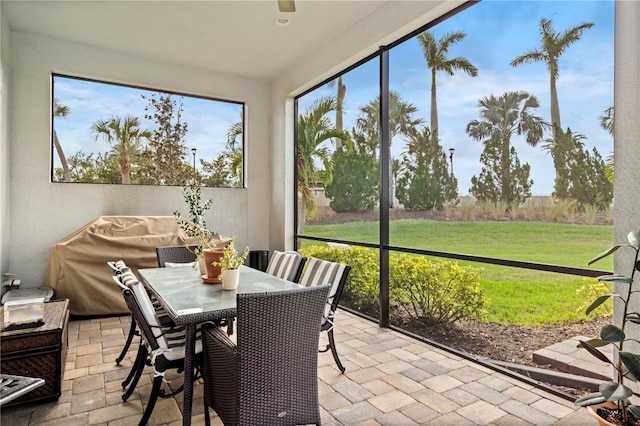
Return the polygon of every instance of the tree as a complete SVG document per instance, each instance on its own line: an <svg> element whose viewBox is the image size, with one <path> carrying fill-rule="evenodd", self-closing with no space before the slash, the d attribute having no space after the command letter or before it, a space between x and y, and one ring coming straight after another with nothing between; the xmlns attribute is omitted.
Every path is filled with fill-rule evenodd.
<svg viewBox="0 0 640 426"><path fill-rule="evenodd" d="M403 101L399 93L395 91L389 91L389 141L390 147L394 137L401 134L407 136L411 135L415 132L415 128L425 121L421 118L414 118L414 114L419 110L413 104ZM356 121L357 128L365 134L367 140L374 145L369 147L374 156L380 140L379 123L380 125L380 96L378 96L366 105L360 108L360 114ZM389 204L393 208L393 185L389 185ZM389 156L389 170L392 170L393 159Z"/></svg>
<svg viewBox="0 0 640 426"><path fill-rule="evenodd" d="M567 154L568 194L568 198L576 201L579 207L594 206L601 210L607 209L610 205L613 199L613 185L607 177L605 163L595 146L591 153L586 149L579 147Z"/></svg>
<svg viewBox="0 0 640 426"><path fill-rule="evenodd" d="M544 130L550 126L540 117L532 114L531 110L540 106L536 97L523 91L507 92L497 98L493 95L481 98L478 103L480 119L469 122L466 128L467 134L474 139L483 142L485 149L481 157L481 162L487 167L492 167L492 170L483 170L480 181L474 186L482 197L482 191L488 191L493 195L488 195L484 198L494 201L503 201L514 207L519 203L523 201L522 197L529 193L527 186L529 165L520 167L515 148L511 147L511 138L514 134L524 136L527 144L535 147L542 138ZM494 181L490 186L488 180Z"/></svg>
<svg viewBox="0 0 640 426"><path fill-rule="evenodd" d="M604 111L604 115L600 117L600 121L601 127L609 133L614 138L614 106L610 106ZM614 157L613 152L608 155L605 163L606 169L606 174L609 181L613 183L614 177Z"/></svg>
<svg viewBox="0 0 640 426"><path fill-rule="evenodd" d="M555 138L556 129L562 129L557 91L556 85L556 81L559 77L559 58L568 47L580 39L584 30L591 28L595 24L591 23L584 23L572 27L561 33L554 32L551 19L542 18L540 21L540 29L541 45L540 49L535 48L528 52L515 58L510 64L515 67L524 63L540 62L544 62L549 72L550 80L550 101L551 121Z"/></svg>
<svg viewBox="0 0 640 426"><path fill-rule="evenodd" d="M530 173L530 164L521 165L514 147L510 147L506 157L503 151L503 143L499 140L486 141L479 161L483 166L479 176L472 175L470 193L480 202L490 202L495 205L499 202L503 202L512 208L522 203L531 196L531 188L533 181L529 179ZM505 173L510 177L507 181L503 177Z"/></svg>
<svg viewBox="0 0 640 426"><path fill-rule="evenodd" d="M209 176L203 180L206 186L219 187L231 187L232 176L229 167L226 154L222 153L211 162L201 160L202 170L209 174Z"/></svg>
<svg viewBox="0 0 640 426"><path fill-rule="evenodd" d="M396 195L400 202L408 210L426 210L433 209L442 210L446 202L455 202L458 196L457 187L457 179L449 173L446 155L437 138L427 127L423 127L420 131L416 131L409 139L406 152L402 154L402 159L396 189Z"/></svg>
<svg viewBox="0 0 640 426"><path fill-rule="evenodd" d="M241 187L243 180L243 139L244 129L243 122L241 117L240 121L232 124L227 131L227 139L224 150L211 162L200 160L203 171L211 175L203 180L207 186L222 187Z"/></svg>
<svg viewBox="0 0 640 426"><path fill-rule="evenodd" d="M63 151L61 144L60 144L55 127L53 131L54 146L56 150L58 156L60 160L63 173L64 182L72 182L71 175L67 160ZM60 104L57 98L54 101L54 117L65 118L69 113L69 107L64 105Z"/></svg>
<svg viewBox="0 0 640 426"><path fill-rule="evenodd" d="M461 71L473 77L477 76L478 72L477 68L466 58L460 57L449 59L447 55L451 46L463 40L466 36L464 32L446 33L440 40L436 41L432 33L426 30L417 36L418 41L422 47L424 57L431 72L431 99L430 122L431 132L437 136L438 128L437 101L436 90L436 72L443 71L452 77L455 71Z"/></svg>
<svg viewBox="0 0 640 426"><path fill-rule="evenodd" d="M231 125L227 133L227 138L226 149L228 152L230 170L232 177L232 186L242 186L243 176L243 143L244 129L242 117L241 120Z"/></svg>
<svg viewBox="0 0 640 426"><path fill-rule="evenodd" d="M325 186L331 182L333 166L330 153L327 144L331 142L334 137L346 141L348 134L335 128L327 116L331 112L336 110L336 100L331 97L324 97L316 100L298 120L297 163L298 172L297 185L301 203L299 207L299 233L302 228L307 215L315 211L315 196L313 192L313 184L321 177L316 164L321 163L324 167L324 182Z"/></svg>
<svg viewBox="0 0 640 426"><path fill-rule="evenodd" d="M582 150L584 146L583 140L587 138L581 134L573 133L569 127L565 133L561 129L557 129L555 138L546 140L543 149L551 154L553 160L556 173L554 184L554 191L552 195L557 199L570 199L569 188L570 186L569 165L570 167L569 158L575 150Z"/></svg>
<svg viewBox="0 0 640 426"><path fill-rule="evenodd" d="M131 184L131 159L135 157L141 151L143 139L150 139L151 133L147 130L143 130L139 128L139 118L127 115L124 119L114 116L107 120L99 120L92 125L91 129L96 141L101 138L105 140L112 148L117 155L122 177L122 184Z"/></svg>
<svg viewBox="0 0 640 426"><path fill-rule="evenodd" d="M368 146L364 134L353 131L350 139L333 153L333 164L334 170L332 182L325 187L325 194L330 200L330 207L337 212L365 212L373 210L378 200L379 188L379 164L368 150Z"/></svg>
<svg viewBox="0 0 640 426"><path fill-rule="evenodd" d="M183 106L182 99L176 101L170 94L154 93L151 97L141 96L149 101L149 105L145 109L145 118L154 121L157 127L153 130L149 139L148 149L144 153L144 157L149 160L147 163L151 168L145 172L158 184L169 185L184 185L189 179L195 179L195 171L190 167L185 167L187 156L187 149L184 138L188 130L188 124L182 120Z"/></svg>
<svg viewBox="0 0 640 426"><path fill-rule="evenodd" d="M344 101L346 94L347 87L343 82L342 76L339 76L338 78L329 82L328 85L330 88L336 85L337 89L336 96L336 109L335 128L339 130L344 130L343 123L343 109ZM340 148L342 140L336 140L336 149Z"/></svg>

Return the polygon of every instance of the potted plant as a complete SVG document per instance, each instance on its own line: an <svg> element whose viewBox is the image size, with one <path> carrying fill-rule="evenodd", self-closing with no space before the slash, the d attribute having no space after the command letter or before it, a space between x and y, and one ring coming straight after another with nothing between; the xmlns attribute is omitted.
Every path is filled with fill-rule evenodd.
<svg viewBox="0 0 640 426"><path fill-rule="evenodd" d="M603 252L590 261L589 265L612 254L622 247L630 249L633 253L633 260L630 275L607 275L598 277L599 281L616 284L625 291L620 294L609 294L598 297L586 310L587 315L609 299L618 299L622 301L622 314L618 323L606 325L601 329L600 338L581 342L579 346L597 358L612 365L616 372L615 381L605 382L600 385L599 392L586 395L576 400L575 404L579 406L586 406L602 425L631 425L640 424L640 405L632 405L628 399L634 394L632 389L624 383L628 380L635 381L640 377L640 354L625 350L625 343L632 341L639 342L635 339L628 338L626 328L628 324L640 324L640 314L637 310L632 311L631 299L640 291L633 286L635 272L640 270L640 229L629 233L627 237L629 244L617 244ZM617 362L612 361L597 348L609 344L614 345L618 354ZM640 299L635 296L635 304L640 303Z"/></svg>
<svg viewBox="0 0 640 426"><path fill-rule="evenodd" d="M215 270L211 266L212 262L222 256L222 245L228 242L217 233L209 229L204 218L204 213L212 206L212 200L203 201L201 194L201 187L195 183L191 183L183 188L183 195L189 209L189 219L183 218L178 210L174 211L174 215L180 227L188 237L198 239L197 246L195 253L199 264L201 274L206 275L208 279L218 283L218 276L220 272Z"/></svg>
<svg viewBox="0 0 640 426"><path fill-rule="evenodd" d="M221 268L221 272L218 278L222 281L222 287L226 290L233 290L237 288L239 277L239 267L243 265L249 253L249 247L245 247L244 253L240 256L235 248L235 238L232 238L230 242L223 250L223 254L217 261L213 261L213 265Z"/></svg>

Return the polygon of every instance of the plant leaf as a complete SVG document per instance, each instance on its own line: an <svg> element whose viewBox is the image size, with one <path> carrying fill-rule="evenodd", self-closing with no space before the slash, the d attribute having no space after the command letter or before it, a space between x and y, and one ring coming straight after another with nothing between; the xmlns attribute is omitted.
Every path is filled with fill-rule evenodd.
<svg viewBox="0 0 640 426"><path fill-rule="evenodd" d="M603 397L605 397L607 401L618 401L626 399L633 395L633 391L628 387L624 385L614 382L606 382L599 385L599 390Z"/></svg>
<svg viewBox="0 0 640 426"><path fill-rule="evenodd" d="M606 398L599 392L595 392L597 393L592 393L579 398L575 400L574 404L578 406L582 406L583 407L602 403L606 401Z"/></svg>
<svg viewBox="0 0 640 426"><path fill-rule="evenodd" d="M609 324L602 327L600 335L601 339L607 342L612 343L622 342L625 338L625 334L619 327Z"/></svg>
<svg viewBox="0 0 640 426"><path fill-rule="evenodd" d="M601 352L595 348L595 347L584 341L580 341L582 345L582 347L588 351L591 354L602 361L613 365L613 363Z"/></svg>
<svg viewBox="0 0 640 426"><path fill-rule="evenodd" d="M588 262L588 266L599 260L610 255L616 251L621 247L624 245L619 244L612 247L611 247L598 255L592 259Z"/></svg>
<svg viewBox="0 0 640 426"><path fill-rule="evenodd" d="M640 355L629 352L623 351L619 352L619 356L623 363L629 370L635 379L636 378L640 377Z"/></svg>
<svg viewBox="0 0 640 426"><path fill-rule="evenodd" d="M598 307L609 299L609 298L615 296L612 294L608 294L606 295L602 295L600 296L590 304L585 313L587 315Z"/></svg>
<svg viewBox="0 0 640 426"><path fill-rule="evenodd" d="M593 347L600 347L608 345L609 343L600 339L591 339L586 342L587 343ZM582 343L580 343L576 346L579 348L585 348Z"/></svg>
<svg viewBox="0 0 640 426"><path fill-rule="evenodd" d="M633 280L629 277L622 275L606 275L597 277L598 281L613 282L629 284L633 282Z"/></svg>
<svg viewBox="0 0 640 426"><path fill-rule="evenodd" d="M640 418L640 406L635 405L632 405L628 406L629 413L630 412L635 416L639 418Z"/></svg>

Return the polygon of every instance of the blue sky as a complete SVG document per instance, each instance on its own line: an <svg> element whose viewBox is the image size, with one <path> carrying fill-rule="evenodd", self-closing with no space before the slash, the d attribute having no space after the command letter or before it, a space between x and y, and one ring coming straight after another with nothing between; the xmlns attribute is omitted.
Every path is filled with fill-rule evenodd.
<svg viewBox="0 0 640 426"><path fill-rule="evenodd" d="M459 183L459 195L468 195L471 176L480 174L481 166L479 160L483 144L470 138L464 131L468 121L478 118L477 99L490 95L500 96L507 91L524 90L536 96L541 104L535 113L550 122L549 76L544 63L524 64L514 68L509 65L515 57L540 47L539 24L541 18L551 19L554 31L561 32L573 26L588 22L596 24L584 32L581 39L569 47L560 58L560 73L557 86L562 125L586 136L585 146L597 148L604 158L613 150L613 140L600 126L600 117L606 108L613 105L613 63L614 1L503 1L485 0L430 29L438 40L447 32L461 31L467 34L466 38L450 48L449 57L463 56L478 68L478 76L474 78L460 72L451 77L441 72L437 74L437 95L440 139L445 152L454 147L454 171ZM390 55L390 87L401 94L402 99L415 105L419 111L417 115L429 123L430 105L430 75L419 44L415 37L392 49ZM351 129L361 107L378 95L378 63L375 59L342 77L347 88L345 102L345 128ZM540 148L527 146L522 138L514 137L511 141L522 163L527 162L531 165L532 195L549 195L553 190L554 171L551 157ZM301 112L316 97L335 94L335 88L321 87L301 100ZM398 138L393 140L392 155L397 158L403 150L404 141Z"/></svg>
<svg viewBox="0 0 640 426"><path fill-rule="evenodd" d="M95 141L90 129L92 124L98 120L108 120L112 115L123 117L131 115L139 118L143 129L153 129L157 127L155 123L144 118L146 108L149 104L141 95L150 97L153 91L56 76L54 80L54 94L60 103L69 107L69 115L63 119L55 119L55 129L67 158L82 149L85 154L110 151L110 147L101 139ZM192 146L197 148L196 156L198 169L200 158L210 162L225 148L229 126L241 120L242 104L222 102L202 98L173 96L175 100L183 99L183 122L188 123L188 131L185 137L187 152L186 162L191 165L193 160L191 150ZM60 167L59 160L54 150L54 167Z"/></svg>

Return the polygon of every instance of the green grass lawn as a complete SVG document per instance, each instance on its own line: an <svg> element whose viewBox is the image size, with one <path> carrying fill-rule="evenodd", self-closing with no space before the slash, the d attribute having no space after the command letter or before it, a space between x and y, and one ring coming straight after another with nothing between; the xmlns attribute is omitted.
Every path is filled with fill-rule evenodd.
<svg viewBox="0 0 640 426"><path fill-rule="evenodd" d="M587 268L587 262L612 244L613 226L600 226L561 224L538 222L442 222L426 220L398 220L391 222L390 239L392 245L509 259ZM486 321L504 324L535 325L588 320L581 308L592 297L577 294L577 290L585 285L589 279L574 276L491 265L474 263L473 266L482 268L481 284L484 293L489 300ZM352 222L338 225L323 225L307 226L304 233L314 236L375 243L378 237L378 224L369 222ZM601 270L609 270L613 268L611 257L591 266Z"/></svg>

